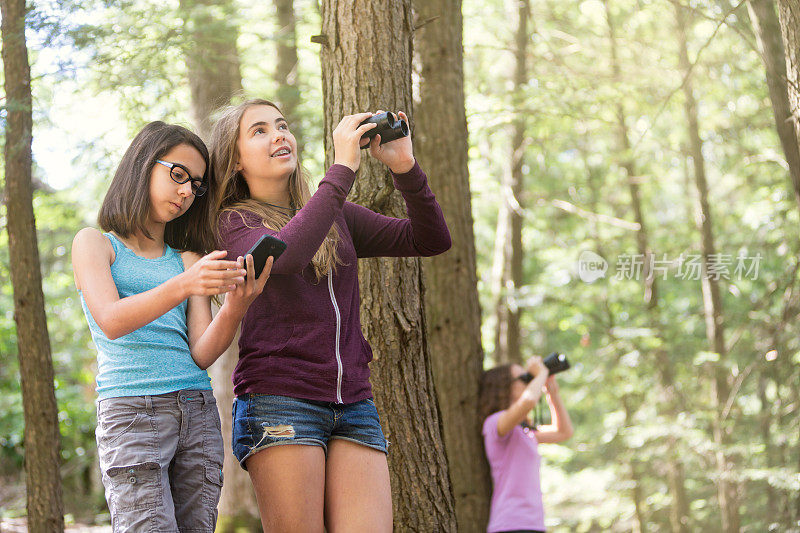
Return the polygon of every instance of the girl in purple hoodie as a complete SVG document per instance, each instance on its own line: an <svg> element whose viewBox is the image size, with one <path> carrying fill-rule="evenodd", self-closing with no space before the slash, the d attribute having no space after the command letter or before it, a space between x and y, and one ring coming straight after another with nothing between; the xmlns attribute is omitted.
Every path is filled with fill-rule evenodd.
<svg viewBox="0 0 800 533"><path fill-rule="evenodd" d="M410 136L381 145L379 135L372 140L368 152L391 169L395 187L405 199L409 219L390 218L345 201L360 163L362 135L375 125L359 125L373 113L345 116L333 132L334 161L313 196L297 155L297 143L279 109L267 100L252 100L226 110L212 130L212 163L218 184L219 231L222 247L233 257L243 256L264 233L286 241L287 249L275 262L263 293L252 303L243 321L239 344L240 358L234 373L233 452L251 477L265 531L392 531L392 509L386 445L369 384L371 349L361 333L357 258L381 256L433 256L450 248L450 237L441 211L413 154Z"/></svg>

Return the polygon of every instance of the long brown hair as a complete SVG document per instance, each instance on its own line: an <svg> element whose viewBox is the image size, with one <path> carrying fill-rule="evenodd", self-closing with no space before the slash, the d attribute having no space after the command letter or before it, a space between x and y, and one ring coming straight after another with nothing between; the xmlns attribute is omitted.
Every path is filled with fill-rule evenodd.
<svg viewBox="0 0 800 533"><path fill-rule="evenodd" d="M236 165L239 158L238 141L242 116L249 107L263 105L270 106L282 113L276 104L264 99L252 99L239 104L223 108L219 118L214 125L211 136L211 161L218 187L215 202L215 209L218 216L237 213L246 221L245 212L252 212L262 220L263 226L278 231L286 225L291 219L290 215L270 205L251 198L248 186L241 172L236 170ZM335 222L322 244L316 252L311 262L318 280L341 263L337 250L339 235ZM298 155L297 166L290 176L288 183L290 205L295 209L301 209L311 197L309 176L303 170Z"/></svg>
<svg viewBox="0 0 800 533"><path fill-rule="evenodd" d="M484 371L481 376L479 394L479 411L480 419L484 420L491 414L508 408L510 404L511 394L511 386L514 380L512 372L512 363L497 366L489 370Z"/></svg>
<svg viewBox="0 0 800 533"><path fill-rule="evenodd" d="M148 124L137 134L125 152L115 173L98 214L98 223L104 231L113 231L123 239L139 232L148 238L152 238L146 227L150 204L149 195L151 175L155 162L176 146L184 144L195 148L205 160L206 168L203 179L209 187L205 195L194 198L192 204L184 214L168 222L165 227L164 240L169 246L182 251L192 251L202 255L215 249L211 199L215 192L211 171L208 148L198 136L184 127L156 121Z"/></svg>

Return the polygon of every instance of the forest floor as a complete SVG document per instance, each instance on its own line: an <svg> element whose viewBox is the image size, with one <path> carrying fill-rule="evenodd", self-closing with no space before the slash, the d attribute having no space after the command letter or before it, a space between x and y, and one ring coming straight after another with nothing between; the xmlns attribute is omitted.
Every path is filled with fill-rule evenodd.
<svg viewBox="0 0 800 533"><path fill-rule="evenodd" d="M15 518L11 519L5 518L0 518L0 533L27 533L28 530L26 518ZM65 528L65 532L76 533L109 533L113 530L110 525L102 526L92 526L80 524L68 524Z"/></svg>
<svg viewBox="0 0 800 533"><path fill-rule="evenodd" d="M25 485L18 473L7 475L0 474L0 533L28 533L27 519L25 516L26 502ZM66 493L67 499L71 505L65 505L68 513L75 512L75 509L84 509L78 517L72 514L65 515L65 531L72 533L112 533L111 525L92 525L84 522L91 522L95 519L101 522L109 520L107 511L102 515L87 509L91 507L88 503L89 497L77 498L75 494ZM76 506L75 502L76 499L80 500Z"/></svg>

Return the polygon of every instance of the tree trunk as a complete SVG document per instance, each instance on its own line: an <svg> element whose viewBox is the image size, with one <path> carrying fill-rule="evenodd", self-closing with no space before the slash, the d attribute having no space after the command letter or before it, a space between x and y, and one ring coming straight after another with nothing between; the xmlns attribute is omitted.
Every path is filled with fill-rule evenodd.
<svg viewBox="0 0 800 533"><path fill-rule="evenodd" d="M796 200L800 207L800 149L792 118L787 81L786 59L780 33L780 26L774 0L748 0L747 5L749 14L757 40L759 50L766 68L766 78L778 134L787 162Z"/></svg>
<svg viewBox="0 0 800 533"><path fill-rule="evenodd" d="M774 446L771 432L772 419L774 415L772 402L768 401L766 391L768 383L770 380L763 368L758 377L757 389L760 406L759 415L759 428L763 444L765 448L766 464L767 469L771 469L775 466L773 454L773 450ZM773 523L778 515L777 501L778 503L778 495L769 481L765 480L762 485L763 489L767 496L767 515Z"/></svg>
<svg viewBox="0 0 800 533"><path fill-rule="evenodd" d="M634 533L647 533L646 504L646 498L644 494L643 488L641 467L643 463L634 456L632 458L629 466L631 481L632 479L631 496L634 504L634 508L636 519ZM631 404L632 399L629 393L623 391L621 399L625 415L625 428L631 427L634 413Z"/></svg>
<svg viewBox="0 0 800 533"><path fill-rule="evenodd" d="M648 320L661 342L654 352L660 387L659 393L662 398L657 408L666 419L677 423L678 406L675 392L674 377L669 357L663 346L667 345L661 320L657 286L657 278L651 270L650 263L653 253L650 247L646 221L644 220L637 168L632 153L624 103L621 98L617 100L616 109L620 164L625 171L635 220L639 227L636 233L638 252L644 260L643 278L644 298ZM685 486L683 466L677 456L677 438L670 436L666 445L667 450L666 465L671 496L670 519L671 528L674 533L687 533L689 529L689 506ZM621 78L621 69L617 53L616 27L611 11L609 0L605 0L606 19L608 24L612 70L614 78L619 84Z"/></svg>
<svg viewBox="0 0 800 533"><path fill-rule="evenodd" d="M419 61L420 89L419 103L416 107L415 154L435 187L454 245L448 253L432 258L423 265L427 286L425 297L428 326L428 342L439 403L459 531L464 533L486 531L491 487L488 465L484 455L481 432L482 422L478 416L478 386L482 369L481 327L468 169L468 144L464 97L461 0L415 0L416 23L426 25L416 30L414 37L415 49Z"/></svg>
<svg viewBox="0 0 800 533"><path fill-rule="evenodd" d="M238 30L231 22L234 9L233 2L213 2L209 0L181 0L180 6L188 32L186 48L192 99L191 103L195 126L203 138L209 139L212 122L208 116L218 107L229 104L232 98L242 87L236 41ZM219 512L217 531L221 533L232 532L238 526L260 528L260 520L250 479L231 452L233 386L231 377L238 360L238 332L233 343L209 369L214 394L218 404L225 450L223 466L224 483L218 508ZM224 13L224 18L219 18L219 9Z"/></svg>
<svg viewBox="0 0 800 533"><path fill-rule="evenodd" d="M296 42L296 23L293 0L274 0L277 17L278 29L276 37L277 49L277 62L275 72L275 80L278 84L277 95L277 102L288 121L298 142L298 153L302 155L304 146L301 122L299 118L300 92L298 85L298 58Z"/></svg>
<svg viewBox="0 0 800 533"><path fill-rule="evenodd" d="M508 363L507 351L505 347L505 332L507 328L507 319L505 311L507 307L507 294L506 285L508 257L510 253L510 210L506 192L509 188L510 178L506 176L511 171L504 169L500 179L501 191L501 199L498 211L490 277L491 297L494 306L492 312L494 324L494 344L493 359L496 364Z"/></svg>
<svg viewBox="0 0 800 533"><path fill-rule="evenodd" d="M800 0L778 0L779 18L784 47L786 54L786 69L790 114L790 119L793 124L796 138L800 140ZM783 513L786 525L790 524L790 518L793 512L795 521L800 521L800 494L796 494L794 503L788 502ZM795 399L799 396L796 389L792 391ZM800 453L796 459L800 464ZM796 429L800 424L795 424ZM790 509L791 505L795 509Z"/></svg>
<svg viewBox="0 0 800 533"><path fill-rule="evenodd" d="M30 70L25 33L26 8L24 0L1 0L0 5L2 16L2 54L7 115L4 147L6 189L7 227L9 242L9 264L12 283L25 428L24 435L28 528L33 533L59 532L64 530L63 509L60 470L60 438L57 407L54 389L54 372L44 304L38 245L32 199L32 103Z"/></svg>
<svg viewBox="0 0 800 533"><path fill-rule="evenodd" d="M242 91L240 67L236 44L238 29L231 21L235 19L236 7L231 0L180 0L180 9L184 22L187 37L185 54L192 99L191 106L195 124L199 134L203 139L208 139L213 121L212 113L218 108L229 103L232 95Z"/></svg>
<svg viewBox="0 0 800 533"><path fill-rule="evenodd" d="M209 373L212 379L213 392L220 412L221 430L223 436L225 451L223 466L224 481L218 509L219 514L216 533L233 533L243 528L252 531L261 531L261 523L254 492L249 476L241 467L231 451L233 386L232 381L232 374L238 361L238 349L239 331L236 335L231 345L209 369Z"/></svg>
<svg viewBox="0 0 800 533"><path fill-rule="evenodd" d="M647 499L643 489L642 462L637 459L634 452L629 465L629 474L631 485L631 498L633 503L636 520L634 524L633 533L647 533ZM602 178L596 170L592 168L588 162L587 151L584 143L580 142L577 147L581 153L587 173L586 183L589 191L589 203L591 212L599 212L598 206L600 202L600 186L599 182ZM635 400L630 393L623 388L614 388L621 391L620 399L625 415L623 427L628 428L634 425L634 408L632 404ZM600 256L605 257L603 244L596 220L589 220L589 232L594 242L594 249ZM609 305L607 291L604 290L602 296L602 309L605 313L608 326L608 336L612 336L614 317ZM615 367L621 368L619 355Z"/></svg>
<svg viewBox="0 0 800 533"><path fill-rule="evenodd" d="M709 350L718 354L719 360L713 364L713 395L715 414L713 422L713 436L716 448L716 459L719 478L717 486L718 497L722 518L722 528L725 533L739 532L740 528L738 485L730 477L734 471L734 464L726 449L731 439L723 414L730 392L729 373L726 369L727 349L725 343L722 303L718 280L708 274L708 266L716 254L713 230L712 215L710 210L704 160L697 116L697 111L690 71L686 32L687 24L692 23L681 5L675 4L680 49L679 54L680 69L687 78L683 87L685 112L688 124L689 146L694 168L695 185L697 194L696 221L700 232L703 258L701 279L706 327Z"/></svg>
<svg viewBox="0 0 800 533"><path fill-rule="evenodd" d="M392 444L389 456L395 527L397 531L456 531L455 505L449 481L438 405L427 344L424 308L424 285L421 260L414 258L360 260L361 315L366 334L374 351L374 360L371 366L375 396L386 436ZM325 118L326 164L333 162L332 131L342 116L360 111L382 109L411 111L412 0L383 1L323 0L322 5L322 35L315 40L322 43L321 56ZM353 201L389 216L406 217L405 206L399 194L394 191L389 171L375 160L365 156L351 194Z"/></svg>
<svg viewBox="0 0 800 533"><path fill-rule="evenodd" d="M800 139L800 0L778 0L780 27L783 39L784 49L786 53L786 72L790 113L790 119L794 126L795 135L796 139Z"/></svg>
<svg viewBox="0 0 800 533"><path fill-rule="evenodd" d="M503 290L495 310L497 327L496 331L495 358L496 362L522 363L520 323L520 308L517 304L518 292L523 283L523 248L522 244L523 210L522 196L524 187L523 172L524 153L527 146L525 134L526 127L525 112L514 113L512 121L512 143L510 156L511 166L509 174L504 172L503 194L504 200L500 216L506 217L509 230L505 247L502 278ZM513 78L512 109L523 109L525 105L524 87L528 80L527 54L530 37L528 27L531 12L529 0L518 0L518 14L514 50L516 63Z"/></svg>

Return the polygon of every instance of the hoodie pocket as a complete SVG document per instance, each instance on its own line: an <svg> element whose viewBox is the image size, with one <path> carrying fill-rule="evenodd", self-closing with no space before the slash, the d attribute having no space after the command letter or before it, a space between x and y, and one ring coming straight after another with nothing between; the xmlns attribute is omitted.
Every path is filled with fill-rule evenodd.
<svg viewBox="0 0 800 533"><path fill-rule="evenodd" d="M325 375L331 371L335 377L337 371L336 354L336 324L298 324L293 327L291 335L281 349L270 354L270 367L277 373L297 375L297 373L316 376Z"/></svg>

